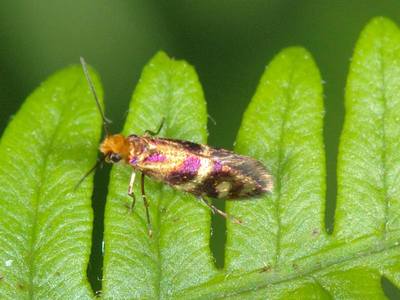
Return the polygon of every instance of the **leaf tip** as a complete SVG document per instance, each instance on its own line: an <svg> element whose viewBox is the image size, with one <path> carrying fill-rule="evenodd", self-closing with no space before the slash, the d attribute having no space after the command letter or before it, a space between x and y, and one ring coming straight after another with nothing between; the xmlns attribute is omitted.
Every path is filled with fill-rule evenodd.
<svg viewBox="0 0 400 300"><path fill-rule="evenodd" d="M364 28L361 34L361 36L366 36L380 34L378 35L382 35L382 33L391 32L397 32L398 28L395 22L390 19L386 17L380 16L378 16L371 19Z"/></svg>
<svg viewBox="0 0 400 300"><path fill-rule="evenodd" d="M291 57L297 60L299 59L304 60L308 60L312 59L312 57L309 51L303 47L299 46L292 46L282 50L278 55L279 56L284 57L286 56Z"/></svg>
<svg viewBox="0 0 400 300"><path fill-rule="evenodd" d="M169 64L173 64L173 66L177 67L181 67L185 68L186 67L190 68L194 70L194 67L187 62L186 60L176 59L175 57L168 55L165 51L161 50L160 50L151 58L150 63L151 66L158 65L160 66L164 64L168 65Z"/></svg>
<svg viewBox="0 0 400 300"><path fill-rule="evenodd" d="M152 60L158 59L156 60L170 60L170 58L166 52L162 50L160 50L153 56Z"/></svg>
<svg viewBox="0 0 400 300"><path fill-rule="evenodd" d="M367 24L366 27L371 26L388 26L386 25L392 26L396 26L394 22L389 18L381 16L375 16L377 17L373 17Z"/></svg>

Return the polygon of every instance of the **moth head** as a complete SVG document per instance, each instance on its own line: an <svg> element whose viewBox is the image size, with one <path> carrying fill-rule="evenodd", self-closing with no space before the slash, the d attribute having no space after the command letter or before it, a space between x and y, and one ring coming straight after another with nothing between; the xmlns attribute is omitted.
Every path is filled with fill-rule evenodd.
<svg viewBox="0 0 400 300"><path fill-rule="evenodd" d="M83 72L85 76L100 114L103 124L104 132L106 136L104 140L100 146L100 151L102 152L103 156L97 160L96 164L88 171L84 174L75 187L75 191L83 181L93 172L98 168L96 167L102 166L104 161L111 163L116 163L123 159L126 160L129 154L129 143L124 136L119 134L115 135L111 135L108 129L108 125L110 122L105 116L103 110L96 92L95 87L91 79L85 60L81 56L80 60L82 65Z"/></svg>
<svg viewBox="0 0 400 300"><path fill-rule="evenodd" d="M110 135L106 137L100 146L100 151L103 153L105 161L111 163L116 163L122 160L126 160L129 155L129 143L123 135L119 134Z"/></svg>

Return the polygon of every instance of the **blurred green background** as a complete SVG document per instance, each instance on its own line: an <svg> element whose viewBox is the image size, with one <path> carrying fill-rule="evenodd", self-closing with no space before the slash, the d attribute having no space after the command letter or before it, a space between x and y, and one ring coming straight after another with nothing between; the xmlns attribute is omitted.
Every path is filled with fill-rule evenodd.
<svg viewBox="0 0 400 300"><path fill-rule="evenodd" d="M57 70L79 62L79 56L83 56L101 75L105 91L106 115L113 120L112 130L117 133L122 127L130 98L143 66L159 49L163 49L171 56L186 60L195 66L203 86L208 105L209 114L217 121L216 126L209 122L209 144L231 149L244 111L252 96L265 66L282 48L294 45L301 45L308 49L315 58L324 80L326 114L324 133L326 142L328 175L327 218L327 229L332 229L336 192L336 182L335 178L337 147L344 115L343 100L345 82L353 47L361 30L372 17L380 15L389 17L400 25L400 2L396 0L308 1L304 0L204 1L143 1L107 1L103 0L77 1L19 1L3 0L0 4L0 134L25 98L44 79ZM101 265L100 251L103 213L106 190L107 170L96 175L96 186L105 188L96 190L94 200L96 212L94 238L94 254L89 271L95 286L99 284L97 278ZM216 220L212 247L220 267L223 261L224 225L220 220Z"/></svg>

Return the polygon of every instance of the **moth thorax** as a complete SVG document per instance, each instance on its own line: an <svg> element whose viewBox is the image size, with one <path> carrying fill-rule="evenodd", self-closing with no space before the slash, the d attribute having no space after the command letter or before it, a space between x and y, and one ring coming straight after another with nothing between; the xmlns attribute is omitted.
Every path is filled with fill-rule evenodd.
<svg viewBox="0 0 400 300"><path fill-rule="evenodd" d="M128 157L129 153L129 143L125 137L123 135L119 134L114 134L116 135L111 135L106 137L100 146L100 151L106 156L112 153L115 153L120 155L124 159Z"/></svg>

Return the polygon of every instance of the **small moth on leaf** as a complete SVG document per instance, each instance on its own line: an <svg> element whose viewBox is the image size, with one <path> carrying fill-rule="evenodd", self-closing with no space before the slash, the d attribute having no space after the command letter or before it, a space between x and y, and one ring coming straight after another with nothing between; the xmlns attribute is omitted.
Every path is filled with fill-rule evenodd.
<svg viewBox="0 0 400 300"><path fill-rule="evenodd" d="M148 130L142 136L134 135L124 136L120 134L110 134L108 130L107 121L99 103L97 95L86 66L85 60L81 57L81 63L87 80L102 118L106 136L100 146L102 156L95 165L87 172L78 185L104 161L110 163L116 163L123 162L133 168L128 188L128 195L132 197L131 210L135 204L135 196L133 192L133 187L137 171L141 173L141 195L145 205L149 236L153 235L144 184L145 175L156 181L165 183L176 189L193 194L214 212L237 223L241 223L240 220L218 209L209 202L206 197L231 200L246 199L273 191L273 177L262 163L250 157L239 155L224 149L220 149L183 140L156 137L164 124L164 118L156 132Z"/></svg>

